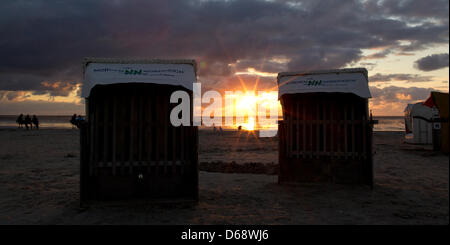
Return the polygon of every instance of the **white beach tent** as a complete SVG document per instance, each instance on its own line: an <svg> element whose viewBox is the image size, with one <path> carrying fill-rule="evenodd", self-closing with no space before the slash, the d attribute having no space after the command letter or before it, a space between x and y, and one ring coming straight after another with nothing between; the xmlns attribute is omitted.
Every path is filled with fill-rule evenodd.
<svg viewBox="0 0 450 245"><path fill-rule="evenodd" d="M411 111L414 104L408 104L404 110L405 129L405 131L406 135L410 134L412 137L412 122Z"/></svg>
<svg viewBox="0 0 450 245"><path fill-rule="evenodd" d="M410 132L406 131L405 140L407 143L420 144L432 144L432 125L431 121L433 114L432 109L426 106L421 102L414 104L409 104L405 109L405 126L406 130L410 129Z"/></svg>

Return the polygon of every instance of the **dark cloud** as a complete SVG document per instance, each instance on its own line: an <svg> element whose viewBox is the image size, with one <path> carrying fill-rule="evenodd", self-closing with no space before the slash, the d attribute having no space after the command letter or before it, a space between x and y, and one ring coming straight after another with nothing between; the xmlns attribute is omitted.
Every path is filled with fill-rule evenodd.
<svg viewBox="0 0 450 245"><path fill-rule="evenodd" d="M369 1L368 5L372 5L372 10L376 10L387 15L394 16L402 18L411 22L419 22L430 19L443 20L448 19L448 15L449 9L447 0L429 0L425 1L421 0L405 0L401 1L395 0L385 0L383 1Z"/></svg>
<svg viewBox="0 0 450 245"><path fill-rule="evenodd" d="M374 115L382 116L383 115L398 115L402 113L407 104L415 103L419 102L424 101L429 97L431 91L437 91L433 88L429 88L409 87L409 88L393 86L389 86L384 88L370 87L372 98L370 101L370 108L374 111Z"/></svg>
<svg viewBox="0 0 450 245"><path fill-rule="evenodd" d="M435 90L432 88L426 88L412 87L406 88L404 87L390 86L382 88L379 88L371 86L370 89L372 96L375 101L375 105L378 102L389 103L393 102L410 103L427 99L429 96L431 91Z"/></svg>
<svg viewBox="0 0 450 245"><path fill-rule="evenodd" d="M50 96L67 96L74 91L80 86L80 82L74 81L65 81L57 80L57 78L52 79L45 76L32 74L27 74L7 73L4 75L0 75L0 81L5 81L0 83L0 91L9 91L15 93L9 93L10 97L14 94L18 94L23 91L31 91L33 95L42 95L46 94ZM78 92L82 90L80 88Z"/></svg>
<svg viewBox="0 0 450 245"><path fill-rule="evenodd" d="M23 91L0 91L0 101L13 101L22 100L28 97L30 95Z"/></svg>
<svg viewBox="0 0 450 245"><path fill-rule="evenodd" d="M240 60L234 64L233 68L234 67L235 71L239 72L243 72L247 71L247 68L253 68L259 71L262 71L270 73L277 73L286 70L286 64L285 64L280 61L273 60L259 59L252 60L248 59L249 60Z"/></svg>
<svg viewBox="0 0 450 245"><path fill-rule="evenodd" d="M415 62L415 67L420 70L425 71L431 71L447 67L449 66L449 54L441 53L443 54L435 54L424 57L416 61Z"/></svg>
<svg viewBox="0 0 450 245"><path fill-rule="evenodd" d="M240 75L234 75L223 78L218 82L217 80L199 79L199 82L201 82L202 88L202 93L209 90L214 90L223 93L227 91L239 90L243 92L247 90L265 91L268 90L276 90L277 86L276 77L264 77L256 75L248 74L242 74Z"/></svg>
<svg viewBox="0 0 450 245"><path fill-rule="evenodd" d="M64 102L44 101L26 101L13 101L15 102L8 101L0 103L0 110L3 115L14 115L20 113L34 115L32 114L45 115L71 115L75 113L78 114L84 114L84 105L82 104Z"/></svg>
<svg viewBox="0 0 450 245"><path fill-rule="evenodd" d="M427 82L431 81L433 77L431 76L424 76L416 74L385 74L377 73L374 75L369 77L369 82L373 83L392 82L396 81L417 82Z"/></svg>
<svg viewBox="0 0 450 245"><path fill-rule="evenodd" d="M3 72L5 73L0 73L0 90L8 90L12 91L25 90L38 90L40 87L40 83L46 79L46 77L44 76L38 75L31 73L11 73Z"/></svg>
<svg viewBox="0 0 450 245"><path fill-rule="evenodd" d="M52 82L44 81L40 83L43 88L43 90L39 92L42 92L47 93L51 96L67 96L72 92L77 89L78 85L79 85L77 82L73 81L60 81Z"/></svg>
<svg viewBox="0 0 450 245"><path fill-rule="evenodd" d="M377 63L375 62L359 62L359 66L365 67L368 71L370 71L374 69L376 67Z"/></svg>
<svg viewBox="0 0 450 245"><path fill-rule="evenodd" d="M197 74L200 76L218 76L218 77L231 75L233 73L232 69L228 66L225 65L221 62L207 62L203 59L197 66Z"/></svg>
<svg viewBox="0 0 450 245"><path fill-rule="evenodd" d="M391 48L387 48L379 52L369 55L363 58L366 59L378 59L387 57L387 56L393 52L393 49Z"/></svg>
<svg viewBox="0 0 450 245"><path fill-rule="evenodd" d="M42 85L44 81L54 84L63 81L73 81L78 84L81 79L81 63L83 57L195 58L200 65L198 73L202 80L217 84L226 83L234 71L230 64L241 70L253 67L264 72L277 72L285 70L302 70L345 67L362 59L362 49L375 48L387 48L388 52L401 52L406 53L422 49L431 45L448 44L448 1L434 1L428 4L418 1L381 1L319 1L307 0L297 3L290 1L259 1L255 0L237 1L141 1L137 0L125 1L100 0L96 1L37 1L27 2L10 0L2 2L0 16L0 90L26 90L47 91L54 94L67 94L67 90L74 87L59 86L50 88ZM281 57L289 62L283 65L271 60Z"/></svg>
<svg viewBox="0 0 450 245"><path fill-rule="evenodd" d="M244 90L252 90L254 89L258 91L273 90L277 88L277 82L276 77L263 77L255 75L249 75L246 74L242 75L237 75L231 76L227 78L221 83L221 87L214 89L227 90L232 90L236 88L236 90L240 90L244 92Z"/></svg>
<svg viewBox="0 0 450 245"><path fill-rule="evenodd" d="M289 70L293 70L297 71L302 70L325 69L332 68L338 68L344 65L349 63L358 61L361 56L361 50L356 48L324 48L317 47L312 49L316 51L304 52L299 52L292 61L288 65Z"/></svg>

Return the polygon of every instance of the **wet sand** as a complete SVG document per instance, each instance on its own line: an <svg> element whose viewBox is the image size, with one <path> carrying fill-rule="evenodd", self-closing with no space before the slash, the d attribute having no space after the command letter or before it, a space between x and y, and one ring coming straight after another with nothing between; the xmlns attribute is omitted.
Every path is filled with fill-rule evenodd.
<svg viewBox="0 0 450 245"><path fill-rule="evenodd" d="M374 138L375 185L373 190L367 187L321 183L286 185L277 185L278 138L261 139L245 133L225 132L224 136L218 136L209 130L201 130L199 156L201 170L199 178L200 198L198 205L143 205L91 207L86 209L79 208L79 136L77 130L65 129L48 129L37 131L27 131L16 129L0 129L0 224L448 224L449 217L448 178L449 156L433 152L429 146L416 146L403 144L402 133L392 132L376 132Z"/></svg>

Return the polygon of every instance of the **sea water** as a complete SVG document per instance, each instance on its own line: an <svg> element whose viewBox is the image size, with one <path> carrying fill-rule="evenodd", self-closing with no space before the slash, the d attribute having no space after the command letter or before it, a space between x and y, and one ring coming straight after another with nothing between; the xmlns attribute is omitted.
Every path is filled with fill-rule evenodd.
<svg viewBox="0 0 450 245"><path fill-rule="evenodd" d="M374 131L404 131L404 118L401 116L384 116L380 117L374 117L374 120L378 120L378 124L374 124ZM63 128L71 128L72 126L70 122L71 116L68 115L64 116L55 116L41 115L37 115L40 123L40 128L56 128L54 129ZM16 122L18 115L0 115L0 128L17 128L18 126ZM235 127L222 127L228 130L237 128ZM205 127L203 126L199 129L207 129L213 127ZM259 129L256 124L255 129Z"/></svg>
<svg viewBox="0 0 450 245"><path fill-rule="evenodd" d="M36 115L39 121L39 127L42 128L51 128L58 129L71 128L73 124L69 123L72 116L58 116ZM16 128L19 126L16 122L18 115L0 115L0 128ZM24 119L25 117L27 115L24 115ZM29 116L32 117L32 115Z"/></svg>

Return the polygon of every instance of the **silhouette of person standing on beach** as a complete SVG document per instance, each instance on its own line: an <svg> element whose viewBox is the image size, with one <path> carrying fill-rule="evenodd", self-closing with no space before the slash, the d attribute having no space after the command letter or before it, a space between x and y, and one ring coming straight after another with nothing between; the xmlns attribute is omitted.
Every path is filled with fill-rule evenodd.
<svg viewBox="0 0 450 245"><path fill-rule="evenodd" d="M73 127L77 126L77 114L73 114L73 116L71 118L70 123L72 124L72 128L75 128Z"/></svg>
<svg viewBox="0 0 450 245"><path fill-rule="evenodd" d="M84 118L80 115L78 115L78 117L76 119L76 124L77 128L81 128L80 127L83 123L84 122Z"/></svg>
<svg viewBox="0 0 450 245"><path fill-rule="evenodd" d="M32 130L32 121L29 115L27 114L24 120L24 123L27 130L29 129L29 125Z"/></svg>
<svg viewBox="0 0 450 245"><path fill-rule="evenodd" d="M18 124L20 129L21 127L22 129L24 122L23 114L20 114L17 119L16 121Z"/></svg>
<svg viewBox="0 0 450 245"><path fill-rule="evenodd" d="M36 129L38 130L39 128L39 121L37 117L35 116L37 115L33 115L32 119L32 123L34 124Z"/></svg>

